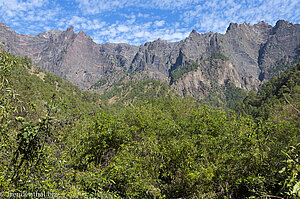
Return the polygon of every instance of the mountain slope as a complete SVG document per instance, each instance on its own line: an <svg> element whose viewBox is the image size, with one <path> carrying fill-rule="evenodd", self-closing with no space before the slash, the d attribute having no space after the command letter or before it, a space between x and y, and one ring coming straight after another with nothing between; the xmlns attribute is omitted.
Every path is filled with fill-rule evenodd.
<svg viewBox="0 0 300 199"><path fill-rule="evenodd" d="M299 121L300 112L300 62L292 68L281 73L279 77L274 77L268 82L264 84L258 93L250 92L246 98L244 99L243 103L238 106L237 110L245 114L251 115L255 118L260 118L265 120L270 119L274 119L279 120L287 119L291 120L298 121L298 126L300 129L300 119Z"/></svg>
<svg viewBox="0 0 300 199"><path fill-rule="evenodd" d="M25 113L24 117L29 117L26 119L35 119L45 114L49 103L55 103L58 107L61 117L71 116L73 114L80 114L100 110L101 102L99 95L86 91L81 91L78 87L56 75L34 67L32 64L30 59L21 57L16 57L9 53L2 51L1 53L1 57L7 57L12 60L11 63L10 75L6 79L10 86L5 91L5 86L3 89L2 80L0 85L1 89L1 96L4 96L14 94L14 99L16 106L19 106L18 111L21 115ZM31 109L34 111L35 115L30 114Z"/></svg>
<svg viewBox="0 0 300 199"><path fill-rule="evenodd" d="M76 35L71 27L64 31L49 31L35 36L23 35L18 34L4 24L0 24L0 41L5 49L18 55L26 55L31 57L34 63L38 64L41 68L67 79L82 89L88 89L99 81L105 79L112 83L118 81L128 74L142 73L149 78L163 81L171 85L182 95L184 90L189 95L199 98L203 98L207 92L206 87L196 82L202 82L210 86L211 82L206 79L215 79L219 76L200 78L199 70L207 77L214 66L211 62L205 64L206 60L212 58L216 54L222 54L228 58L227 62L221 63L215 73L219 74L224 73L225 81L231 81L238 87L247 90L258 90L259 86L281 71L288 68L297 62L297 49L300 45L300 25L281 20L273 27L264 22L252 25L246 23L238 25L234 23L230 24L225 34L211 33L200 34L193 30L185 40L177 42L167 42L159 39L145 44L138 47L126 44L95 44L91 38L81 31ZM199 69L189 73L175 83L172 80L172 74L194 64L199 65ZM213 81L221 86L226 84L221 77L222 81ZM107 84L98 88L100 92L106 89ZM185 82L194 82L197 84L189 84Z"/></svg>
<svg viewBox="0 0 300 199"><path fill-rule="evenodd" d="M0 188L3 196L9 198L13 192L21 196L32 197L33 193L47 193L59 198L258 198L262 197L291 198L300 198L299 179L299 116L286 119L286 115L294 112L277 111L277 118L269 117L267 121L253 119L250 115L238 116L233 112L225 112L199 104L195 99L187 97L183 98L174 95L167 85L158 81L149 79L142 81L136 77L147 78L141 73L135 72L131 79L126 78L121 82L112 84L112 89L104 94L104 100L113 101L114 96L120 99L115 111L106 107L107 112L99 108L98 94L80 91L77 87L55 75L33 68L29 58L16 57L1 50L0 58ZM249 95L247 100L258 109L250 114L264 111L269 100L286 98L290 103L278 103L277 108L283 107L285 111L291 104L299 109L299 65L271 80L256 97ZM227 97L239 95L239 91L227 81ZM226 58L219 53L206 61L222 60L226 62ZM184 71L193 72L197 65L187 67ZM174 77L182 75L178 70ZM128 101L133 104L126 106Z"/></svg>

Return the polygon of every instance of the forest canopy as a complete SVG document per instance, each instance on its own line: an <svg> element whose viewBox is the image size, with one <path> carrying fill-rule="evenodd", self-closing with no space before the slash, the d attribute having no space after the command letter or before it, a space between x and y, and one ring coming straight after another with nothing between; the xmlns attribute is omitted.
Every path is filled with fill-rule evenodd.
<svg viewBox="0 0 300 199"><path fill-rule="evenodd" d="M244 98L237 89L230 87L226 96L230 109L225 110L219 107L205 105L189 97L181 97L169 91L167 86L156 81L132 82L121 87L126 89L128 99L121 96L120 91L113 89L123 101L113 104L106 103L115 93L107 93L101 96L97 94L79 90L77 87L57 76L46 72L33 66L29 57L18 57L1 50L0 57L0 188L1 194L44 192L56 193L58 197L77 198L233 198L282 197L295 198L300 197L299 162L300 139L299 135L300 85L300 63L264 84L258 93L251 92ZM175 79L182 74L173 73ZM237 96L240 100L231 99ZM135 88L130 94L130 88ZM145 91L147 87L151 92ZM136 96L141 96L137 101Z"/></svg>

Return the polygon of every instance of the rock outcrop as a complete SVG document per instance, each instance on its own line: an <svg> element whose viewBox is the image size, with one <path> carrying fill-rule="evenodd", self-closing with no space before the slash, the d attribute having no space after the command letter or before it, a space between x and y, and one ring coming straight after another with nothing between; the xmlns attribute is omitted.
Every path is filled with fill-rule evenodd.
<svg viewBox="0 0 300 199"><path fill-rule="evenodd" d="M0 44L8 51L21 56L27 55L32 58L33 62L48 71L67 79L82 89L88 89L100 80L105 80L106 84L102 84L100 90L112 83L118 81L129 74L134 75L149 77L169 83L179 93L186 93L192 96L203 98L207 93L211 84L223 85L228 81L239 87L248 90L252 89L257 90L261 84L297 62L300 44L300 25L281 20L273 27L264 22L252 25L246 23L242 24L231 23L225 34L213 33L198 34L194 29L186 39L178 42L169 42L159 39L140 46L135 46L127 44L97 44L81 30L78 34L74 33L73 26L64 31L50 31L34 36L18 34L4 24L0 22ZM181 76L174 81L172 75L175 71ZM197 67L190 70L190 64Z"/></svg>

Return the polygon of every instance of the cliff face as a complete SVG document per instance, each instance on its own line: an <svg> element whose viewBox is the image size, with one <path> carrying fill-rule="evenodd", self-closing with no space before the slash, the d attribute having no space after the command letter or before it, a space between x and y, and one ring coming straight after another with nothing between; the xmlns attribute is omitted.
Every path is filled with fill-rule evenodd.
<svg viewBox="0 0 300 199"><path fill-rule="evenodd" d="M294 25L286 21L281 21L277 22L275 26L272 28L269 36L267 41L261 45L259 53L258 63L261 70L260 78L261 80L265 79L269 79L273 76L279 74L277 73L283 70L288 68L291 64L295 64L295 60L297 60L299 56L300 40L300 25L298 24Z"/></svg>
<svg viewBox="0 0 300 199"><path fill-rule="evenodd" d="M176 90L179 93L184 93L196 98L202 98L208 95L210 90L216 85L223 85L229 82L240 88L244 87L244 82L242 78L238 73L233 64L229 61L220 60L216 59L216 60L202 62L197 70L188 72L187 74L183 76L176 82L172 84L172 88Z"/></svg>
<svg viewBox="0 0 300 199"><path fill-rule="evenodd" d="M261 84L288 67L296 63L299 53L297 49L300 47L300 25L279 20L274 27L264 22L260 22L252 26L246 23L238 25L234 23L230 24L225 34L211 33L200 34L193 30L185 40L170 43L159 39L145 44L138 47L126 44L95 44L91 38L81 31L76 35L71 27L65 31L53 31L45 32L35 36L23 35L18 34L4 24L0 23L0 42L5 49L15 54L23 56L28 54L34 62L44 69L61 76L83 89L88 89L97 82L105 79L106 83L101 84L100 90L130 74L138 78L149 77L169 83L172 87L180 93L184 92L195 97L204 97L207 93L212 84L223 85L228 81L239 87L248 90L252 89L257 90ZM173 76L176 72L176 82Z"/></svg>
<svg viewBox="0 0 300 199"><path fill-rule="evenodd" d="M81 31L77 34L75 34L72 26L65 31L48 31L35 36L23 35L18 34L1 22L0 27L0 41L3 47L10 52L22 56L28 55L27 56L31 57L34 63L46 70L67 79L82 89L86 89L95 83L100 79L111 73L124 67L128 68L133 59L138 47L125 44L107 44L99 45L93 42L91 38L83 32Z"/></svg>

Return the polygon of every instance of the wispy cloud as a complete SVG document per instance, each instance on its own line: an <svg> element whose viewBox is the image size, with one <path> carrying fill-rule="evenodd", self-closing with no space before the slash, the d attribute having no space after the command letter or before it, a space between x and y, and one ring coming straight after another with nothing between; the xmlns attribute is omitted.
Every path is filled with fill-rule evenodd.
<svg viewBox="0 0 300 199"><path fill-rule="evenodd" d="M131 18L118 23L110 22L106 26L92 36L99 42L111 42L122 41L137 44L140 42L157 39L158 37L166 40L173 41L184 39L193 28L200 32L206 32L210 31L224 33L230 22L235 22L239 23L248 22L253 24L263 20L273 25L278 19L293 19L299 22L299 13L297 10L300 0L272 0L268 1L256 0L258 1L217 0L206 1L202 0L125 0L77 0L80 9L87 14L91 15L95 15L103 13L118 11L125 9L135 8L135 10L147 9L148 12L138 12L126 17ZM176 13L172 16L179 20L167 20L163 10L168 10ZM157 19L155 13L149 12L149 9L158 11L160 15ZM143 22L137 20L144 18ZM183 30L178 30L180 28Z"/></svg>
<svg viewBox="0 0 300 199"><path fill-rule="evenodd" d="M153 22L149 22L142 24L131 24L127 23L123 24L118 24L118 23L103 27L102 29L94 33L91 37L98 43L104 43L105 41L113 43L129 43L139 45L146 42L155 40L159 38L164 40L173 41L177 41L182 39L188 36L190 30L182 29L178 29L174 26L164 26L165 21L157 21Z"/></svg>
<svg viewBox="0 0 300 199"><path fill-rule="evenodd" d="M159 20L161 21L156 21L154 22L155 26L160 27L164 25L165 23L165 21L163 20Z"/></svg>
<svg viewBox="0 0 300 199"><path fill-rule="evenodd" d="M89 34L97 43L114 42L124 42L139 45L159 38L171 41L177 41L183 39L194 29L199 32L208 32L210 31L224 33L230 22L242 23L247 22L253 24L263 20L273 25L280 19L288 20L294 23L300 23L300 14L299 10L300 0L271 0L267 1L259 0L254 0L250 1L240 0L163 0L77 0L73 1L69 0L64 1L56 0L0 0L0 21L6 23L19 33L26 34L37 34L44 31L52 29L64 30L73 24L75 32L82 30Z"/></svg>
<svg viewBox="0 0 300 199"><path fill-rule="evenodd" d="M0 6L1 14L3 17L8 19L13 18L21 14L22 15L26 12L30 11L34 11L36 8L40 8L44 6L44 5L48 3L48 1L40 0L31 0L27 1L13 0L6 1L8 0L0 0Z"/></svg>
<svg viewBox="0 0 300 199"><path fill-rule="evenodd" d="M300 0L284 0L254 1L249 2L247 1L240 1L232 0L226 1L212 0L210 1L206 1L204 4L198 5L192 9L184 12L181 16L181 19L190 24L195 24L194 27L200 29L201 32L207 31L220 32L224 32L230 22L235 22L240 23L247 22L253 24L263 20L269 23L274 25L277 20L282 19L296 21L296 24L300 22L299 8Z"/></svg>
<svg viewBox="0 0 300 199"><path fill-rule="evenodd" d="M47 3L47 0L33 0L25 1L25 2L21 0L9 0L11 1L4 0L0 0L0 6L1 8L5 8L6 6L6 9L2 9L3 11L7 10L18 11L24 11L36 8L36 7L40 7Z"/></svg>
<svg viewBox="0 0 300 199"><path fill-rule="evenodd" d="M84 12L90 14L97 14L106 11L111 11L128 7L152 8L166 10L181 9L187 9L196 4L197 3L203 2L203 0L163 0L165 1L159 0L107 0L76 0L79 4L79 8Z"/></svg>
<svg viewBox="0 0 300 199"><path fill-rule="evenodd" d="M28 34L35 34L40 32L40 30L46 30L53 25L50 25L57 20L56 16L60 13L60 8L55 4L51 3L47 0L30 0L26 1L18 0L0 0L0 15L2 22L8 23L8 24L12 23L13 25L17 27L20 32L25 32ZM52 5L51 9L49 9L49 5Z"/></svg>

